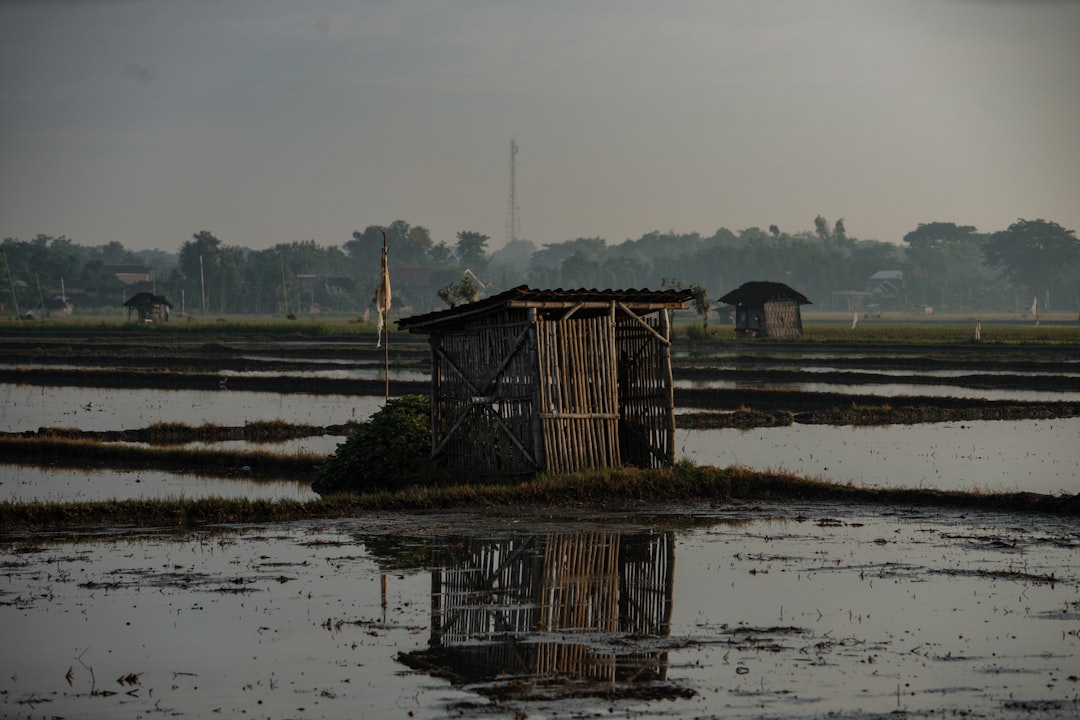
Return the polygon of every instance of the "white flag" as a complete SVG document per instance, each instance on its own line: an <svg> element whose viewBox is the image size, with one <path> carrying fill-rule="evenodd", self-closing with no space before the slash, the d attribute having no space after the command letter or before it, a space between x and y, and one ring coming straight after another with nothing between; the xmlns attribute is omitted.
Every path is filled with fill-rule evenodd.
<svg viewBox="0 0 1080 720"><path fill-rule="evenodd" d="M384 326L386 313L391 304L391 293L390 280L387 262L387 247L384 245L382 249L381 264L381 278L377 293L376 302L378 314L377 327L379 338L377 342L377 348L381 343L381 339Z"/></svg>

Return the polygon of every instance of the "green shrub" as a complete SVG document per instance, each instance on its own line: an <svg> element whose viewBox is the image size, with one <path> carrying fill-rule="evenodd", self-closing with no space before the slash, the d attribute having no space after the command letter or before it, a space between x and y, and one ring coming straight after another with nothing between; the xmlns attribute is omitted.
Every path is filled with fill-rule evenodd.
<svg viewBox="0 0 1080 720"><path fill-rule="evenodd" d="M433 477L429 458L431 449L430 403L427 397L420 395L407 395L389 401L343 443L339 445L334 454L320 465L318 476L311 487L322 496L345 492L357 492L394 491L431 481Z"/></svg>

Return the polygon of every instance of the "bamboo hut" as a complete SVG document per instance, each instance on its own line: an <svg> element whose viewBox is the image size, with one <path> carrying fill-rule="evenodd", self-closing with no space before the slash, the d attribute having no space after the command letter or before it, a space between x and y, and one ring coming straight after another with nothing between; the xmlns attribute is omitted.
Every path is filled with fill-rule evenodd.
<svg viewBox="0 0 1080 720"><path fill-rule="evenodd" d="M164 296L146 292L141 292L134 295L123 304L127 311L127 315L129 322L133 312L137 313L138 320L143 323L169 321L169 311L172 306Z"/></svg>
<svg viewBox="0 0 1080 720"><path fill-rule="evenodd" d="M397 320L399 328L428 335L431 349L432 461L455 472L477 475L532 474L539 471L562 473L624 465L653 468L674 463L674 414L671 375L669 310L687 308L692 294L686 290L537 290L523 286L455 308Z"/></svg>
<svg viewBox="0 0 1080 720"><path fill-rule="evenodd" d="M738 288L720 297L719 302L735 306L735 331L760 337L793 338L802 336L801 305L812 303L805 296L782 283L763 281L746 282Z"/></svg>
<svg viewBox="0 0 1080 720"><path fill-rule="evenodd" d="M659 643L641 641L669 637L672 613L674 542L672 532L658 534L585 531L577 533L446 543L433 548L431 631L428 648L398 656L403 663L461 683L506 682L513 677L549 688L559 683L574 684L575 692L589 693L579 683L602 683L603 692L610 692L610 684L668 680L668 654ZM613 637L623 637L626 642L612 642Z"/></svg>

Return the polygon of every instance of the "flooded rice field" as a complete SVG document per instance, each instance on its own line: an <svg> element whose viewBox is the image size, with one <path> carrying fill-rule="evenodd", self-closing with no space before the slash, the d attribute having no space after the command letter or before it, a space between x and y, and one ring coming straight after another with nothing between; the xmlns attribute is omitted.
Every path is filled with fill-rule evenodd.
<svg viewBox="0 0 1080 720"><path fill-rule="evenodd" d="M1080 527L1075 518L927 509L755 504L659 508L644 516L591 513L380 514L333 521L213 528L179 534L99 528L81 534L9 533L0 540L0 716L13 718L242 716L280 718L802 718L1074 718L1080 716ZM1080 492L1080 418L858 426L817 425L677 431L676 454L702 464L781 470L864 486L1054 493ZM273 420L323 427L365 420L383 404L382 397L291 392L290 379L375 380L373 365L340 358L350 347L325 344L314 369L296 354L311 343L278 343L262 352L229 354L220 346L176 350L193 367L222 376L217 389L106 388L0 381L0 432L19 433L49 427L111 432L167 423L234 425ZM797 383L754 382L735 358L720 358L715 369L740 368L737 379L696 377L678 380L675 387L785 387L794 391L1075 402L1075 362L1055 353L1057 389L1041 370L1031 387L977 376L1019 375L1028 358L1017 357L1011 367L935 368L924 383L875 356L847 352L772 363L777 373L803 369ZM306 483L253 480L234 467L213 478L157 471L77 470L0 464L0 501L231 497L305 500L314 496ZM343 437L326 435L269 443L231 441L186 446L330 454ZM280 392L236 391L228 386L253 377L280 378ZM866 362L880 382L845 381L845 361ZM426 376L409 368L391 377L416 384Z"/></svg>
<svg viewBox="0 0 1080 720"><path fill-rule="evenodd" d="M677 434L678 455L699 463L724 467L736 464L759 470L771 469L821 477L837 482L874 487L899 487L991 492L1020 491L1056 494L1080 492L1080 418L1019 421L976 421L885 426L796 425L770 428L707 430L680 430Z"/></svg>
<svg viewBox="0 0 1080 720"><path fill-rule="evenodd" d="M0 715L11 718L69 717L488 718L871 718L894 717L1075 718L1080 712L1080 530L1073 520L938 511L893 513L811 505L673 509L662 515L622 518L443 515L400 515L183 534L13 538L0 545L0 625L8 652L0 653Z"/></svg>
<svg viewBox="0 0 1080 720"><path fill-rule="evenodd" d="M734 429L678 430L676 437L676 456L719 467L737 464L758 470L782 470L867 486L936 488L941 490L1024 491L1049 493L1080 492L1080 443L1080 418L1019 421L974 421L882 426L797 425L743 430ZM44 427L104 431L145 428L155 423L214 424L229 426L272 420L323 426L366 420L384 403L381 397L226 391L81 388L0 384L0 432L33 431ZM134 482L129 474L102 473L98 483L71 482L66 473L44 474L13 465L0 465L0 500L27 499L27 491L44 500L160 497L171 481L176 481L176 496L202 496L191 477L154 473L152 482ZM230 441L189 446L330 455L345 438L333 435L318 435L275 442ZM251 496L251 485L205 482L205 488L216 488L224 496ZM1017 391L996 391L1010 399L1023 399ZM79 496L65 497L68 488L78 488ZM256 497L281 490L267 487ZM946 392L947 386L926 389Z"/></svg>
<svg viewBox="0 0 1080 720"><path fill-rule="evenodd" d="M799 425L743 430L736 429L678 430L676 437L678 458L689 458L699 464L723 467L736 464L759 470L780 470L868 487L902 487L991 492L1023 491L1054 494L1080 492L1080 418L1021 421L978 421L886 426ZM242 470L234 469L232 478L204 478L196 475L149 471L131 472L71 471L0 464L0 500L90 500L177 497L287 497L303 499L311 493L293 483L243 480ZM225 442L208 444L192 443L188 447L276 450L280 452L331 454L345 438L319 435L276 443Z"/></svg>

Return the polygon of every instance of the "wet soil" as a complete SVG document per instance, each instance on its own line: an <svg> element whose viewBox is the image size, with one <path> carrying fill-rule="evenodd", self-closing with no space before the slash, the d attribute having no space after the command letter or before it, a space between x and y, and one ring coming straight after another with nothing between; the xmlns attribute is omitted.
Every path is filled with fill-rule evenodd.
<svg viewBox="0 0 1080 720"><path fill-rule="evenodd" d="M794 424L875 425L930 423L964 420L1023 420L1080 417L1080 403L991 400L968 398L901 396L760 390L703 390L686 392L676 388L676 406L686 408L707 408L713 412L679 412L676 417L677 427L694 429L776 427Z"/></svg>

